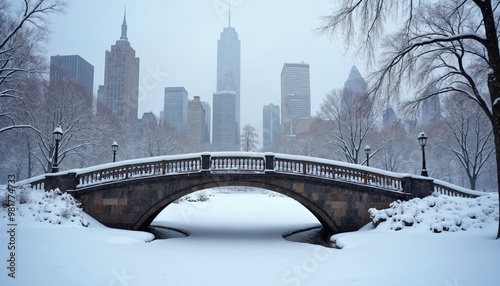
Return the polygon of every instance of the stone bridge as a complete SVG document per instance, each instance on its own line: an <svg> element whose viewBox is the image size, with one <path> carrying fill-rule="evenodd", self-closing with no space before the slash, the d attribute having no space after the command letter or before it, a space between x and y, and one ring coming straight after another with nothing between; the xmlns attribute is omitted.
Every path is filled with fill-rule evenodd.
<svg viewBox="0 0 500 286"><path fill-rule="evenodd" d="M84 211L100 222L110 227L136 230L145 229L164 208L183 196L191 193L209 188L231 186L245 186L262 188L280 193L299 202L313 214L323 226L326 235L356 230L370 222L369 208L387 208L391 202L426 196L436 191L441 193L458 196L475 196L473 192L430 178L389 172L373 168L317 158L270 153L215 152L157 157L125 161L52 174L47 174L17 183L17 185L29 183L33 188L49 190L57 188L69 192L81 202Z"/></svg>

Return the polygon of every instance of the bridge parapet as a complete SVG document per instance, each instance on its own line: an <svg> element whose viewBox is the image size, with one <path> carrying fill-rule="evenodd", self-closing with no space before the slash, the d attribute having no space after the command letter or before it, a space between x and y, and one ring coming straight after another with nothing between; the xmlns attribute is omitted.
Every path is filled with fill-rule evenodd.
<svg viewBox="0 0 500 286"><path fill-rule="evenodd" d="M166 156L121 162L65 172L44 175L20 182L15 185L31 184L33 188L49 190L59 188L63 191L82 189L97 185L142 178L194 173L203 172L214 173L262 173L280 173L339 181L376 188L389 191L410 194L414 197L422 197L435 192L454 196L473 197L484 195L484 193L471 191L445 182L424 177L396 173L335 161L317 158L270 153L224 152L215 152L211 153L201 153L173 156Z"/></svg>
<svg viewBox="0 0 500 286"><path fill-rule="evenodd" d="M277 172L318 177L328 179L346 181L358 184L370 185L371 186L394 191L403 192L403 180L401 176L389 175L389 172L374 172L364 169L359 169L337 162L339 164L331 164L331 162L319 162L311 160L297 160L295 159L278 156L273 158L274 160L274 170Z"/></svg>

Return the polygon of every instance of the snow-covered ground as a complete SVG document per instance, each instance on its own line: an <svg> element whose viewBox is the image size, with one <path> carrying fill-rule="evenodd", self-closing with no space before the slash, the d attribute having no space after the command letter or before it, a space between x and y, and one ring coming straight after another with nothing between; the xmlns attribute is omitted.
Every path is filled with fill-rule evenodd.
<svg viewBox="0 0 500 286"><path fill-rule="evenodd" d="M15 243L15 278L8 277L10 229L7 225L9 217L6 208L1 208L0 257L3 264L0 271L0 285L267 285L440 285L445 286L500 285L500 241L494 240L497 225L494 208L498 202L498 197L484 198L480 201L450 198L442 196L431 198L437 204L427 201L414 201L407 204L394 204L392 209L372 213L387 219L375 229L368 227L356 232L335 235L331 238L342 249L336 249L284 240L282 234L290 231L317 225L317 220L302 206L289 198L252 193L219 193L204 202L183 201L166 208L152 224L184 229L191 234L187 237L152 241L152 234L112 229L103 226L84 213L79 213L70 199L57 200L57 196L46 195L39 191L31 203L19 204L16 212ZM481 221L463 231L435 233L428 226L442 217L450 218L443 209L450 209L456 219L460 212ZM408 219L409 212L419 219L417 224L397 224ZM404 225L398 232L393 225ZM81 224L91 223L86 228ZM75 212L68 215L68 209Z"/></svg>

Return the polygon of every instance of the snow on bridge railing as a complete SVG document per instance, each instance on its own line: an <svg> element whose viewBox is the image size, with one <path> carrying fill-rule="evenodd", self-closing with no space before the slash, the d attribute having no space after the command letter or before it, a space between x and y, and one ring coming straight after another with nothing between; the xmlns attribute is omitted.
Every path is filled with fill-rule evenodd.
<svg viewBox="0 0 500 286"><path fill-rule="evenodd" d="M45 177L50 176L76 174L77 189L99 184L138 178L197 172L203 171L219 173L224 172L230 173L253 172L263 173L268 172L274 172L321 178L367 185L393 191L404 192L404 179L423 179L420 176L396 173L369 167L325 159L273 153L235 152L214 152L210 153L197 153L181 155L173 155L130 160L62 172L54 174L46 174L16 183L17 186L29 184L36 189L45 189ZM429 178L424 178L433 180L433 187L435 192L452 196L473 197L488 194L462 188L442 181Z"/></svg>
<svg viewBox="0 0 500 286"><path fill-rule="evenodd" d="M237 152L222 152L220 153L210 153L210 162L209 166L210 171L215 172L247 172L251 171L256 172L265 172L265 156L261 153ZM206 153L205 156L209 156Z"/></svg>
<svg viewBox="0 0 500 286"><path fill-rule="evenodd" d="M434 191L440 194L456 197L462 197L473 198L486 195L490 195L488 193L479 191L476 191L460 187L441 180L434 179Z"/></svg>
<svg viewBox="0 0 500 286"><path fill-rule="evenodd" d="M157 160L150 161L148 160L136 162L131 162L124 165L109 168L93 170L85 172L85 169L80 170L77 174L77 188L86 187L92 185L117 181L146 177L167 175L191 172L196 172L201 170L201 158L198 154L190 158L185 157L179 158L175 157L170 159L166 157L153 157Z"/></svg>
<svg viewBox="0 0 500 286"><path fill-rule="evenodd" d="M276 172L298 174L309 176L319 177L341 181L346 181L359 184L363 184L399 192L403 192L403 187L402 183L403 177L398 174L352 164L345 163L337 161L301 156L296 156L276 154L274 158L274 166Z"/></svg>

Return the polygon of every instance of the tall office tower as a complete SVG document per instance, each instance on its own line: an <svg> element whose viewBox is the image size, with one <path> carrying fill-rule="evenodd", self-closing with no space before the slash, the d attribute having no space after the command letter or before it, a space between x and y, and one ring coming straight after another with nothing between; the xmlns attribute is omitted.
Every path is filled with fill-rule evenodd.
<svg viewBox="0 0 500 286"><path fill-rule="evenodd" d="M58 81L63 79L73 81L77 85L84 89L88 95L93 95L94 71L94 67L84 59L78 55L71 55L61 56L51 56L50 61L50 83L52 84Z"/></svg>
<svg viewBox="0 0 500 286"><path fill-rule="evenodd" d="M187 121L188 99L188 94L187 90L183 87L166 87L164 95L164 122L175 128L178 133L183 136L186 136Z"/></svg>
<svg viewBox="0 0 500 286"><path fill-rule="evenodd" d="M280 129L280 110L278 105L270 104L263 107L263 146L265 147L273 144L278 143L279 139Z"/></svg>
<svg viewBox="0 0 500 286"><path fill-rule="evenodd" d="M206 115L205 121L207 125L207 143L210 143L211 141L211 128L212 116L212 112L210 104L207 102L201 102L202 105L205 111L205 117Z"/></svg>
<svg viewBox="0 0 500 286"><path fill-rule="evenodd" d="M440 100L439 96L433 96L423 101L421 107L421 112L420 116L419 125L422 126L435 123L440 121L442 117ZM425 93L429 95L437 92L437 87L433 86Z"/></svg>
<svg viewBox="0 0 500 286"><path fill-rule="evenodd" d="M220 92L213 93L213 121L212 142L213 148L217 151L236 151L240 150L239 145L239 127L236 116L236 93L229 91L224 91Z"/></svg>
<svg viewBox="0 0 500 286"><path fill-rule="evenodd" d="M235 29L231 27L230 18L230 14L228 27L224 28L218 41L217 52L217 77L216 92L225 92L227 91L234 92L236 96L235 111L234 111L237 124L238 143L239 142L240 124L240 40L238 39L238 35ZM214 116L215 114L215 103L214 105ZM214 121L214 129L215 127L215 119Z"/></svg>
<svg viewBox="0 0 500 286"><path fill-rule="evenodd" d="M110 110L112 114L121 120L131 123L137 122L138 118L139 73L139 68L140 62L139 58L135 56L135 51L131 46L127 36L126 14L125 13L121 29L121 35L120 39L116 41L116 44L111 46L111 51L106 51L105 56L105 74L104 83L103 102Z"/></svg>
<svg viewBox="0 0 500 286"><path fill-rule="evenodd" d="M310 85L310 79L309 64L301 63L302 64L285 63L282 70L281 75L281 133L282 136L296 135L295 129L297 123L300 119L309 118L311 114Z"/></svg>
<svg viewBox="0 0 500 286"><path fill-rule="evenodd" d="M194 99L188 102L187 117L187 138L189 143L194 147L200 147L204 145L209 143L209 126L207 120L207 111L205 106L201 101L199 96L195 96Z"/></svg>
<svg viewBox="0 0 500 286"><path fill-rule="evenodd" d="M348 78L344 84L344 93L346 97L348 95L345 93L354 94L362 94L367 92L367 86L365 81L358 70L355 65L353 65L349 74Z"/></svg>

